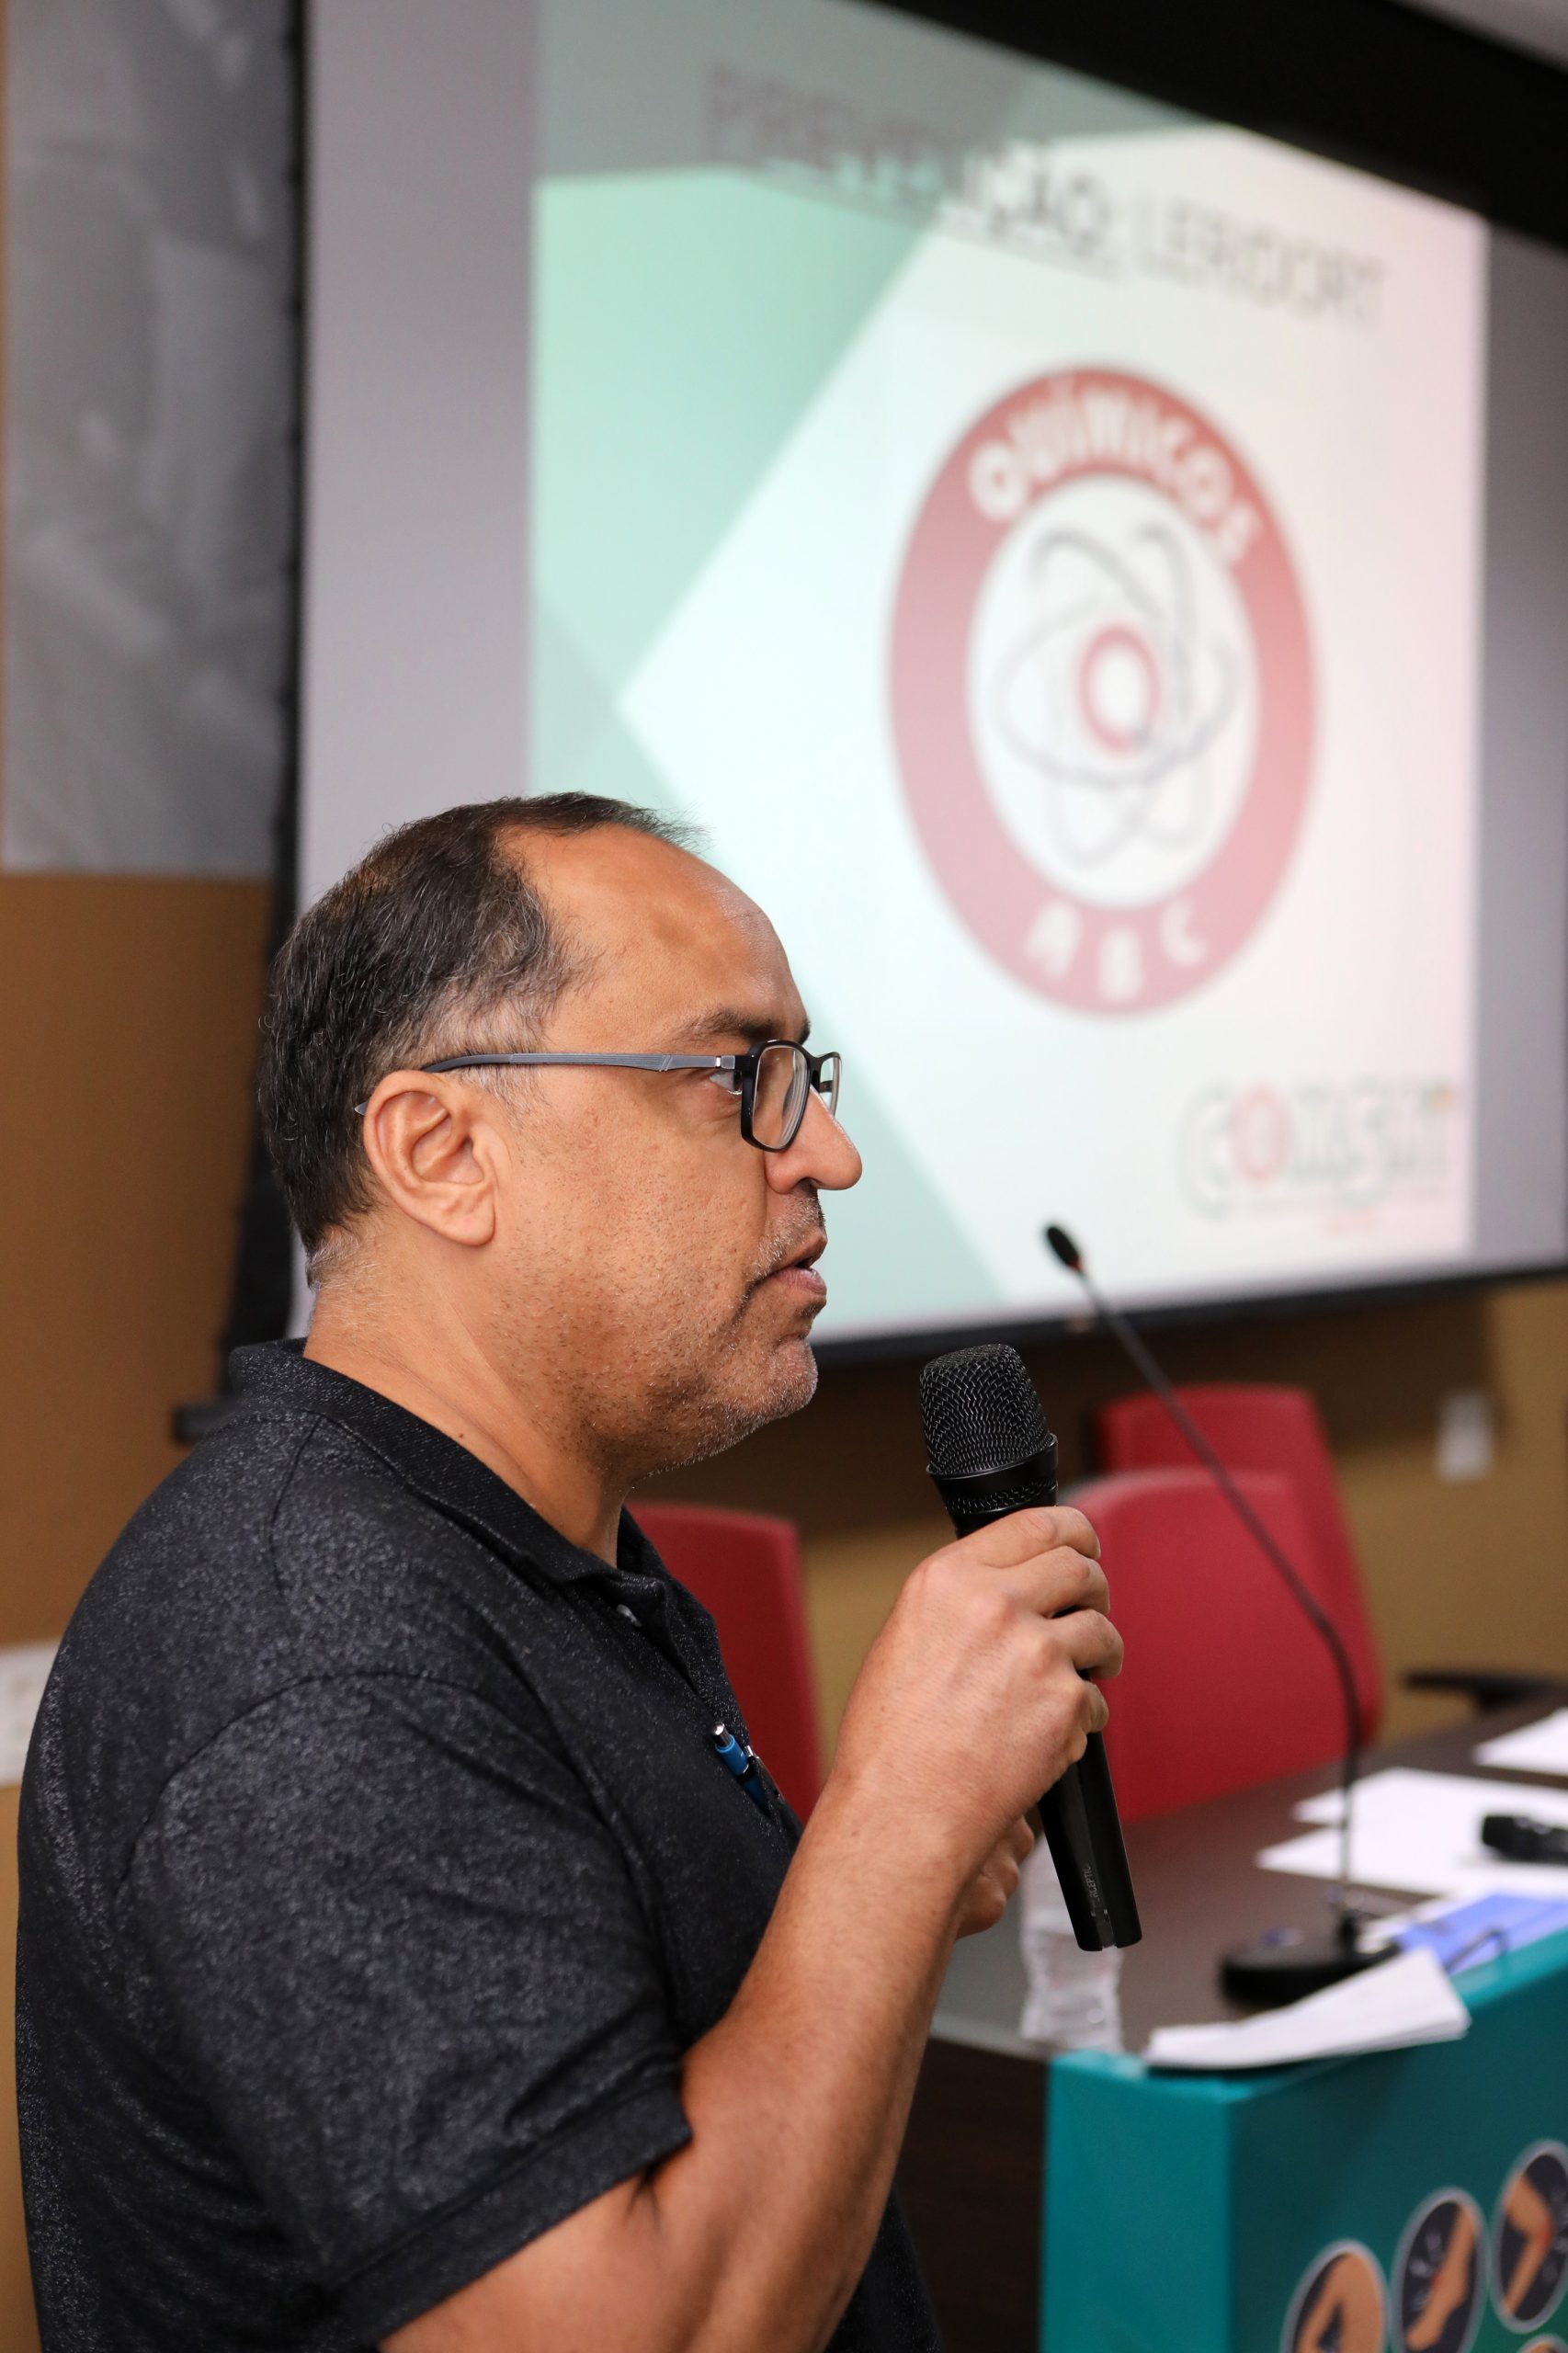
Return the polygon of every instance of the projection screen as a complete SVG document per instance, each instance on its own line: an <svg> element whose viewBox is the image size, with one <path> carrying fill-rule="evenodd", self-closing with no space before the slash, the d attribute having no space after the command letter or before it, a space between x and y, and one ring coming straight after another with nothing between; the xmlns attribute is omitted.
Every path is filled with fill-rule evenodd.
<svg viewBox="0 0 1568 2353"><path fill-rule="evenodd" d="M1112 1294L1142 1308L1231 1303L1559 1264L1568 1254L1568 259L1400 185L847 0L315 0L312 38L302 896L314 897L389 824L456 801L556 789L614 793L687 818L778 926L822 1041L845 1053L843 1115L867 1160L861 1187L832 1206L826 1340L1048 1324L1077 1304L1038 1238L1048 1217L1076 1228Z"/></svg>

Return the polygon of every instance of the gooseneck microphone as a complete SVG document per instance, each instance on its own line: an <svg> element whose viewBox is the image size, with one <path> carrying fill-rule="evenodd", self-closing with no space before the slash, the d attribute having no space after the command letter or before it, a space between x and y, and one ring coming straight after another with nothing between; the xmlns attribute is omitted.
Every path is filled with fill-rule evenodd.
<svg viewBox="0 0 1568 2353"><path fill-rule="evenodd" d="M960 1537L1018 1510L1056 1502L1056 1440L1046 1425L1036 1391L1016 1349L994 1343L949 1353L928 1362L920 1375L920 1401L929 1471ZM1102 1736L1095 1733L1079 1763L1071 1767L1040 1802L1041 1821L1076 1941L1086 1951L1139 1942L1142 1932Z"/></svg>
<svg viewBox="0 0 1568 2353"><path fill-rule="evenodd" d="M1105 1296L1088 1272L1079 1246L1064 1228L1051 1223L1041 1236L1056 1261L1080 1282L1099 1321L1112 1336L1290 1593L1330 1656L1337 1682L1346 1726L1341 1779L1343 1806L1338 1877L1332 1901L1335 1926L1328 1938L1307 1938L1278 1931L1224 1956L1221 1974L1225 1989L1245 2001L1282 2004L1346 1978L1385 1956L1359 1947L1360 1915L1351 1903L1351 1834L1353 1796L1360 1768L1361 1723L1351 1660L1331 1619L1242 1491L1227 1465L1192 1416L1135 1327Z"/></svg>

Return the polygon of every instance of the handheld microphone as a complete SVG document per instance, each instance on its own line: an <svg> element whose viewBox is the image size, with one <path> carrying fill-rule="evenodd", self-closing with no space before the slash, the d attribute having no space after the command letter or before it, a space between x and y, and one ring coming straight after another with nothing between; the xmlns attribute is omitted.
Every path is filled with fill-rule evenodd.
<svg viewBox="0 0 1568 2353"><path fill-rule="evenodd" d="M920 1400L929 1471L960 1537L1020 1509L1052 1504L1057 1500L1056 1441L1045 1423L1038 1396L1017 1350L994 1343L954 1352L930 1361L920 1374ZM1139 1942L1142 1932L1102 1736L1095 1733L1079 1763L1071 1767L1040 1802L1041 1821L1076 1941L1086 1951Z"/></svg>
<svg viewBox="0 0 1568 2353"><path fill-rule="evenodd" d="M1291 2001L1358 1972L1385 1955L1364 1950L1359 1944L1360 1915L1351 1903L1351 1834L1353 1796L1360 1768L1361 1722L1350 1657L1333 1621L1237 1484L1227 1465L1187 1410L1134 1325L1106 1297L1088 1273L1080 1247L1066 1230L1054 1222L1043 1228L1042 1239L1058 1263L1082 1284L1097 1319L1113 1336L1287 1587L1329 1654L1337 1681L1346 1726L1341 1780L1343 1808L1338 1879L1332 1901L1335 1926L1328 1938L1310 1938L1278 1930L1223 1957L1221 1973L1224 1988L1240 1999L1271 2006Z"/></svg>

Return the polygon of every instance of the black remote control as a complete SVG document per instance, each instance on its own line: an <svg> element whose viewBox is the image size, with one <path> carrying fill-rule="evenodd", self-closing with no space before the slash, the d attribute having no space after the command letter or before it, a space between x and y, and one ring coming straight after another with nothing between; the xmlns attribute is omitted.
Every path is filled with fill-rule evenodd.
<svg viewBox="0 0 1568 2353"><path fill-rule="evenodd" d="M1510 1860L1526 1863L1568 1864L1568 1827L1538 1822L1523 1816L1496 1813L1484 1816L1481 1827L1482 1843L1490 1849Z"/></svg>

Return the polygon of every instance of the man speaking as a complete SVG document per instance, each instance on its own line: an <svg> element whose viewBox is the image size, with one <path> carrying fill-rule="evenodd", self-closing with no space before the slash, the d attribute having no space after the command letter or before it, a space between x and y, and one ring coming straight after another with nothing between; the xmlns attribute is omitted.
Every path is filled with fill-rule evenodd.
<svg viewBox="0 0 1568 2353"><path fill-rule="evenodd" d="M837 1056L814 1048L786 958L763 913L651 814L567 795L453 810L395 833L301 918L274 970L261 1086L271 1149L318 1286L310 1342L240 1354L241 1411L150 1498L100 1568L68 1631L37 1724L22 1800L18 2059L28 2238L47 2353L396 2348L396 2353L903 2353L937 2340L891 2182L929 2018L954 1938L999 1918L1029 1839L1021 1816L1107 1718L1096 1677L1120 1664L1091 1529L1071 1510L1029 1511L941 1550L914 1570L854 1688L827 1786L803 1836L764 1774L737 1779L715 1731L744 1729L708 1617L666 1573L622 1506L639 1480L715 1451L812 1397L824 1193L854 1184L861 1165L836 1117Z"/></svg>

